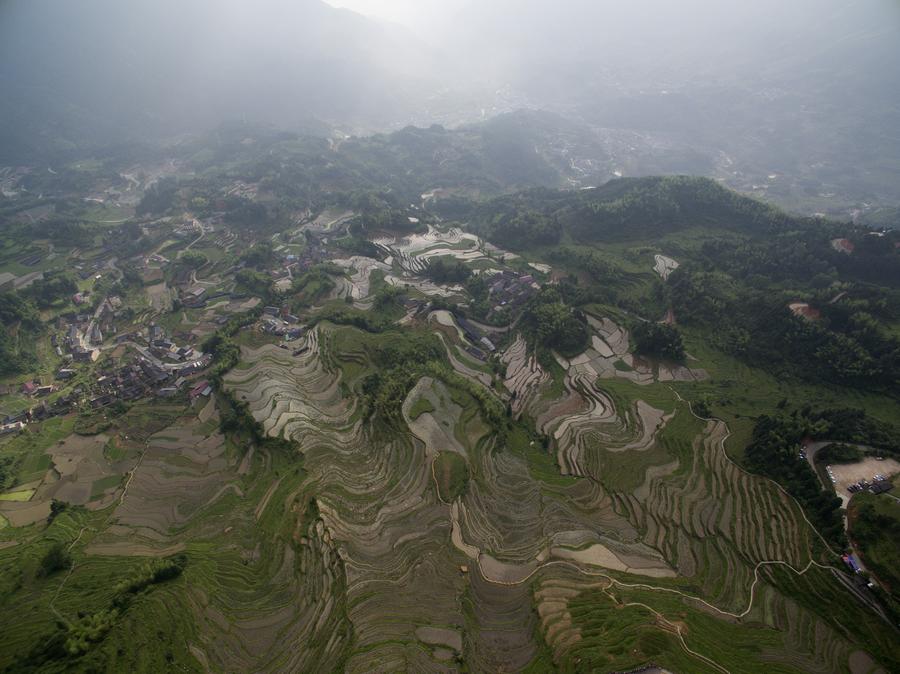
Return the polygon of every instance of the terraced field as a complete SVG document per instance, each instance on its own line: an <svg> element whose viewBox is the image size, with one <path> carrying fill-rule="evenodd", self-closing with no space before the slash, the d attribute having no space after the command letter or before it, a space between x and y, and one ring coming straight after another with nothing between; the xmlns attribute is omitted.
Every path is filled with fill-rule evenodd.
<svg viewBox="0 0 900 674"><path fill-rule="evenodd" d="M74 566L54 575L13 576L14 568L36 568L47 542L0 545L0 577L17 592L23 617L4 638L21 652L47 641L61 625L100 614L115 605L117 588L151 560L186 559L183 574L138 592L94 648L117 670L420 672L479 671L625 671L650 664L680 672L792 672L879 671L877 660L895 652L892 630L856 600L832 565L836 561L793 501L776 484L741 471L722 450L729 431L722 421L697 417L676 386L706 376L701 370L640 363L630 352L628 333L608 318L592 318L592 347L546 372L522 335L497 333L502 369L466 354L458 324L449 312L438 312L378 334L322 322L289 349L239 336L240 362L224 376L218 397L189 406L173 404L120 447L105 436L70 436L66 430L49 450L56 475L37 482L29 498L44 498L38 519L47 518L49 496L67 489L89 507L65 509L46 529L73 556ZM357 260L348 265L360 300L371 264ZM257 435L231 434L228 430L243 413L253 418ZM407 342L433 360L426 363L399 360ZM11 524L24 503L9 501L0 507ZM170 646L154 650L153 636Z"/></svg>
<svg viewBox="0 0 900 674"><path fill-rule="evenodd" d="M514 671L541 666L572 669L591 661L601 672L653 662L684 671L841 671L861 656L843 618L823 619L814 602L837 594L861 626L873 624L827 566L829 558L793 501L771 483L744 473L726 458L721 446L728 432L722 422L701 420L659 380L636 384L624 381L606 389L601 378L569 365L562 398L541 396L550 379L516 339L502 356L507 365L506 390L521 420L499 435L484 422L472 396L430 376L419 380L402 403L406 433L374 434L349 394L372 369L363 332L323 325L309 337L309 349L297 358L273 347L244 351L243 364L226 378L228 386L270 434L293 438L302 448L307 476L302 489L313 496L326 539L334 546L346 583L333 601L344 601L352 636L345 663L347 671L458 671L461 661L475 671ZM465 486L450 503L440 495L435 460L447 451L463 458L467 469ZM546 467L536 432L547 434L558 465L555 474ZM634 648L616 648L613 625L635 643Z"/></svg>

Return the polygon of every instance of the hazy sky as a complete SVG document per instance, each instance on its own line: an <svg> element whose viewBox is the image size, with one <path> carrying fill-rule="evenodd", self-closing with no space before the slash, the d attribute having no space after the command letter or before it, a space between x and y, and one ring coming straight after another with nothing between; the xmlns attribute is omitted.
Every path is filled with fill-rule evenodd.
<svg viewBox="0 0 900 674"><path fill-rule="evenodd" d="M427 22L428 15L440 4L442 0L324 0L329 4L336 7L343 7L371 17L394 22L413 28Z"/></svg>

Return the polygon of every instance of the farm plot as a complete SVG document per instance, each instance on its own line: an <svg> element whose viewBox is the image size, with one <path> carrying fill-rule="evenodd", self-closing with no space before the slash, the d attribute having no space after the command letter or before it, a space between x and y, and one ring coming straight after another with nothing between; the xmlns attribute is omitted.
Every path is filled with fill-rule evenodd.
<svg viewBox="0 0 900 674"><path fill-rule="evenodd" d="M692 369L681 365L658 362L654 362L632 355L628 331L606 318L599 319L588 315L588 321L595 333L592 337L591 347L582 354L569 360L556 356L560 366L571 373L591 378L611 379L615 378L628 380L640 384L650 384L657 381L700 381L707 378L707 373L701 369Z"/></svg>
<svg viewBox="0 0 900 674"><path fill-rule="evenodd" d="M667 256L659 254L654 254L654 270L664 281L667 280L671 273L677 269L680 265L677 261Z"/></svg>
<svg viewBox="0 0 900 674"><path fill-rule="evenodd" d="M20 487L16 492L0 495L0 510L13 526L26 526L46 518L50 511L50 503L54 499L94 509L106 507L111 503L120 484L122 474L128 470L128 462L111 463L104 455L104 449L109 439L106 435L86 436L71 434L48 448L50 466L41 479Z"/></svg>
<svg viewBox="0 0 900 674"><path fill-rule="evenodd" d="M411 274L419 274L425 270L431 258L449 256L464 262L489 262L495 259L514 259L516 256L480 239L475 235L454 227L444 231L439 230L432 225L428 225L428 231L423 234L416 234L401 238L385 237L372 240L375 244L389 253L402 270Z"/></svg>
<svg viewBox="0 0 900 674"><path fill-rule="evenodd" d="M385 272L392 270L390 266L375 259L361 256L354 256L350 258L332 260L333 263L342 268L351 271L350 281L350 287L346 294L356 301L370 296L370 278L373 271L378 270Z"/></svg>
<svg viewBox="0 0 900 674"><path fill-rule="evenodd" d="M302 451L322 437L326 437L329 430L345 428L355 408L354 402L343 398L340 389L340 377L326 371L319 356L318 347L318 330L313 330L304 337L301 353L296 356L271 344L255 349L242 346L242 358L250 366L246 369L235 369L224 378L226 385L239 401L248 403L251 414L267 433L275 437L282 436L297 441Z"/></svg>
<svg viewBox="0 0 900 674"><path fill-rule="evenodd" d="M817 557L809 529L793 501L768 482L746 475L726 458L720 446L727 433L723 423L700 421L662 387L634 387L624 382L605 392L589 374L569 369L561 398L522 406L539 410L538 430L551 436L562 473L591 479L565 479L536 471L534 439L517 427L504 436L494 435L465 397L433 377L420 378L401 406L408 433L374 434L358 421L356 398L346 395L364 373L378 370L355 340L334 340L333 329L323 324L308 339L309 350L296 358L276 348L243 349L241 366L225 377L228 387L270 434L296 438L305 456L303 490L313 494L322 534L340 563L339 590L329 584L354 636L345 661L346 671L407 669L441 671L464 652L471 667L489 670L524 668L539 654L534 630L541 630L557 662L585 655L584 644L597 644L588 593L602 591L609 601L651 608L628 609L637 630L675 640L659 653L667 666L716 670L703 658L828 669L850 657L849 641L781 590L785 582L806 582L788 570L784 578L764 564L788 564L799 572ZM528 383L535 375L520 343L506 351L510 391L543 386ZM258 516L265 520L276 504L290 502L282 482L269 483L261 496ZM729 652L708 640L712 634L744 635ZM746 646L762 630L771 636L762 655ZM344 363L355 379L347 380L327 363ZM839 592L825 571L815 581ZM614 354L626 341L612 338L606 344ZM465 457L465 478L450 457ZM293 649L297 658L308 657L306 645Z"/></svg>
<svg viewBox="0 0 900 674"><path fill-rule="evenodd" d="M507 367L504 385L512 396L512 410L515 415L521 415L523 411L529 409L539 395L541 387L549 382L549 376L543 370L533 354L528 353L527 344L522 336L518 335L514 343L503 352L500 359Z"/></svg>

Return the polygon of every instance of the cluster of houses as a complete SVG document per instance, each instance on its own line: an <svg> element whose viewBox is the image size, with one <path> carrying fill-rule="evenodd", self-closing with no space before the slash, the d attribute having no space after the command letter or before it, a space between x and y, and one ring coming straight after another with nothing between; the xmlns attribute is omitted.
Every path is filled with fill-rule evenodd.
<svg viewBox="0 0 900 674"><path fill-rule="evenodd" d="M489 281L488 291L493 313L519 308L523 306L534 294L540 287L531 274L520 274L510 270L504 270L491 277Z"/></svg>
<svg viewBox="0 0 900 674"><path fill-rule="evenodd" d="M76 406L84 392L81 388L57 397L51 401L47 398L51 394L56 392L60 389L55 385L47 385L32 381L23 383L18 389L24 395L35 398L42 398L39 402L16 413L6 416L0 423L0 435L5 435L23 430L28 423L39 421L69 413ZM11 393L12 389L0 391L0 393Z"/></svg>
<svg viewBox="0 0 900 674"><path fill-rule="evenodd" d="M63 346L73 362L95 362L99 356L99 348L106 336L116 333L115 319L118 311L122 306L122 300L115 295L103 299L92 314L72 313L61 316L57 319L57 329L65 331L65 336L61 339L57 334L51 335L51 343L59 356L63 356Z"/></svg>
<svg viewBox="0 0 900 674"><path fill-rule="evenodd" d="M76 274L81 280L86 280L92 277L99 278L102 274L102 270L110 268L116 261L115 257L106 258L101 257L87 264L78 263L73 266Z"/></svg>
<svg viewBox="0 0 900 674"><path fill-rule="evenodd" d="M180 345L168 338L164 329L156 324L151 324L148 330L148 337L145 341L141 333L126 335L126 341L133 341L137 343L146 341L149 353L161 360L176 363L192 364L196 361L206 361L208 356L188 345Z"/></svg>
<svg viewBox="0 0 900 674"><path fill-rule="evenodd" d="M79 399L83 392L79 389L66 395L60 396L51 402L46 399L41 400L38 404L14 414L6 416L0 424L0 435L5 435L23 430L28 423L40 421L69 413L78 403Z"/></svg>
<svg viewBox="0 0 900 674"><path fill-rule="evenodd" d="M304 328L298 325L299 321L298 317L289 313L286 307L282 308L272 306L268 306L263 309L263 314L260 320L260 327L262 331L272 335L285 337L288 341L298 339L304 334Z"/></svg>

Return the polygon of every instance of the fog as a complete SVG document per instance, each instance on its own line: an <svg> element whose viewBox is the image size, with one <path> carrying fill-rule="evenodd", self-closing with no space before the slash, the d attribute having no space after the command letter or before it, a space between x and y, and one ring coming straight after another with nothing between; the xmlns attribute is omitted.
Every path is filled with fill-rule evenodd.
<svg viewBox="0 0 900 674"><path fill-rule="evenodd" d="M332 0L332 6L320 0L78 0L8 0L0 5L0 84L3 88L0 152L7 159L127 140L169 138L238 120L312 133L368 133L436 123L452 127L522 108L548 110L596 129L639 133L650 147L690 148L707 158L695 166L682 162L672 168L702 170L719 155L753 164L767 151L778 165L797 155L815 161L883 164L900 153L900 4L892 0L761 0L751 3L704 0L615 2L600 0Z"/></svg>

